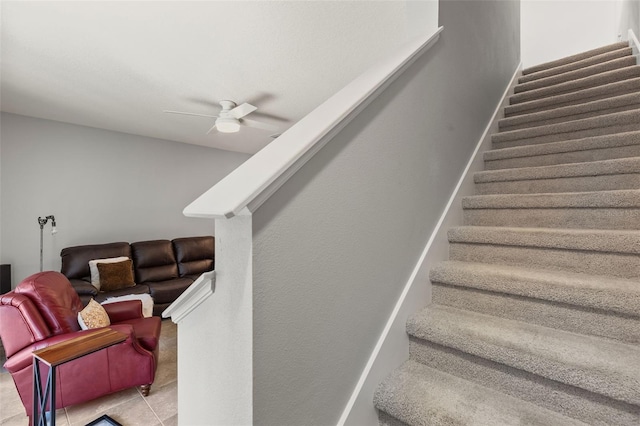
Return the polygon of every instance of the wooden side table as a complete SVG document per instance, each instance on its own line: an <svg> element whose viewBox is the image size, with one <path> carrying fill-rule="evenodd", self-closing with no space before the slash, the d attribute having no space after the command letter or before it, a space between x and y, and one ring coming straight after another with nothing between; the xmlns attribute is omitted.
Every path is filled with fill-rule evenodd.
<svg viewBox="0 0 640 426"><path fill-rule="evenodd" d="M56 399L56 368L60 365L126 340L128 335L108 328L101 328L83 335L33 352L33 409L32 424L36 426L55 426ZM46 383L43 388L40 369L40 363L44 363L48 368ZM46 413L47 399L50 407L50 422L47 424Z"/></svg>

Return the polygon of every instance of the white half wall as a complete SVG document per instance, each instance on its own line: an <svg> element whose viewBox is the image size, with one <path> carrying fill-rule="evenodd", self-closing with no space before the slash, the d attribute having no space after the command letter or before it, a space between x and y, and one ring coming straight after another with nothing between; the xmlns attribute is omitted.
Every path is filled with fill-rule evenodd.
<svg viewBox="0 0 640 426"><path fill-rule="evenodd" d="M370 356L443 211L519 62L519 2L491 1L443 1L439 5L440 23L444 28L439 40L253 213L253 379L254 386L253 417L260 425L337 425ZM371 393L367 413L348 424L378 424ZM424 279L422 305L429 303L429 282ZM406 333L397 351L408 356Z"/></svg>
<svg viewBox="0 0 640 426"><path fill-rule="evenodd" d="M58 233L52 237L50 222L44 229L44 270L60 270L60 250L68 246L124 241L131 242L150 239L170 239L178 237L213 234L213 223L186 217L181 212L187 204L246 160L250 155L86 127L12 114L2 113L0 124L0 216L1 220L0 263L11 263L13 287L27 276L39 270L39 216L56 215Z"/></svg>
<svg viewBox="0 0 640 426"><path fill-rule="evenodd" d="M626 39L627 29L637 30L640 16L637 0L564 0L560 1L540 0L521 0L521 47L523 67L525 68L571 55Z"/></svg>

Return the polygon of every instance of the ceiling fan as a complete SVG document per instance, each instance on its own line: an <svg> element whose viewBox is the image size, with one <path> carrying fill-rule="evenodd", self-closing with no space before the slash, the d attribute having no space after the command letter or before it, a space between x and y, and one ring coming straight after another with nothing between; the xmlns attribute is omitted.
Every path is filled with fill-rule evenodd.
<svg viewBox="0 0 640 426"><path fill-rule="evenodd" d="M278 128L269 124L244 118L244 117L257 110L258 108L246 102L238 106L234 101L224 100L219 102L222 109L218 115L213 115L167 110L162 111L167 113L207 117L216 119L214 125L206 132L208 134L215 129L222 133L233 133L238 132L241 126L251 127L271 131L277 130Z"/></svg>

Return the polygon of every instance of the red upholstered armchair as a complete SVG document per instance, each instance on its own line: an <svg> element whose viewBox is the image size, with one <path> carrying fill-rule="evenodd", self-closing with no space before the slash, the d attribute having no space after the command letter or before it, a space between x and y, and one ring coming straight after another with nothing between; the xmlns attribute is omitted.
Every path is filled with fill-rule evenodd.
<svg viewBox="0 0 640 426"><path fill-rule="evenodd" d="M57 272L49 271L35 274L22 281L15 290L0 297L0 334L7 358L4 366L12 376L27 414L32 415L33 394L32 387L32 351L85 334L78 324L77 315L83 306L78 296L65 276ZM155 375L161 324L158 317L144 318L142 314L142 303L136 300L103 305L110 318L111 328L127 334L128 338L123 342L61 365L57 369L56 404L58 408L80 403L111 393L136 386L141 386L143 394L147 394Z"/></svg>

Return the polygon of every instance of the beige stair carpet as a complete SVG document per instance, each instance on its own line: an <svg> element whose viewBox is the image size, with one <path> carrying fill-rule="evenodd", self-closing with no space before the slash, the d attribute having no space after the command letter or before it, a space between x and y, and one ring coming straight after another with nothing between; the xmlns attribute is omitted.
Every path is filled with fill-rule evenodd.
<svg viewBox="0 0 640 426"><path fill-rule="evenodd" d="M474 175L476 194L462 200L464 225L449 230L449 259L431 268L432 304L407 320L410 359L380 384L373 399L382 425L640 425L640 69L627 43L618 43L524 70L499 123L500 132L492 136L492 149L484 153L485 170Z"/></svg>

